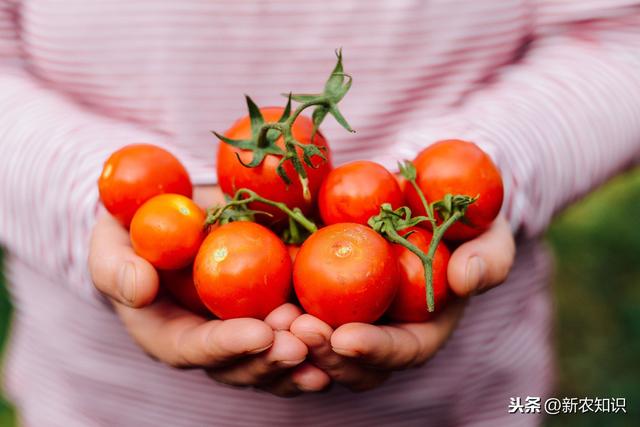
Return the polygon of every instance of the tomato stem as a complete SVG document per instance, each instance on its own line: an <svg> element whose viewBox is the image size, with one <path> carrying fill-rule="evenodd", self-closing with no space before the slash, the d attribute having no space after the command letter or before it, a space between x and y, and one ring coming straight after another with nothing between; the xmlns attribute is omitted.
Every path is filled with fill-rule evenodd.
<svg viewBox="0 0 640 427"><path fill-rule="evenodd" d="M424 193L420 188L417 183L415 179L409 180L411 184L414 188L418 195L422 203L429 221L430 221L434 230L437 226L437 222L434 213L433 208L428 202Z"/></svg>
<svg viewBox="0 0 640 427"><path fill-rule="evenodd" d="M429 312L433 312L435 308L433 285L433 276L432 272L435 249L432 251L430 246L428 254L426 254L419 248L412 243L406 238L399 235L395 229L391 226L385 230L385 237L393 243L399 244L418 256L424 268L426 294L427 308Z"/></svg>
<svg viewBox="0 0 640 427"><path fill-rule="evenodd" d="M325 84L324 91L318 94L287 94L288 101L281 117L276 123L266 123L258 106L247 95L246 99L250 117L252 134L250 139L242 140L235 140L213 132L221 141L239 149L253 151L253 157L250 163L245 163L238 157L241 164L246 167L259 167L267 155L280 156L280 161L277 167L277 173L288 186L292 182L284 167L286 162L290 162L293 167L302 187L304 199L310 202L311 196L308 176L305 167L314 168L319 167L313 164L312 158L317 156L323 161L328 160L323 152L327 147L318 147L313 143L319 126L327 115L332 115L340 125L350 132L354 132L338 108L338 104L350 89L353 79L343 71L341 50L336 50L337 62ZM303 111L310 107L315 107L312 115L313 129L310 140L307 144L302 144L293 137L292 127L295 121ZM269 133L270 130L275 130L283 137L284 149L280 148L276 143L278 138L275 132ZM301 103L292 113L291 108L291 100Z"/></svg>
<svg viewBox="0 0 640 427"><path fill-rule="evenodd" d="M277 208L289 216L289 218L304 227L308 232L313 233L317 230L317 226L311 220L307 219L298 207L292 210L285 204L267 199L259 195L255 192L245 188L237 190L237 191L232 199L223 206L217 208L210 212L206 220L206 225L212 225L218 221L226 210L241 206L246 207L249 203L256 202L260 202ZM260 213L270 215L266 212L252 211L254 213Z"/></svg>
<svg viewBox="0 0 640 427"><path fill-rule="evenodd" d="M378 215L369 218L369 224L372 228L392 242L401 245L416 255L423 264L424 270L427 308L429 312L434 312L433 269L433 262L437 248L448 228L465 215L467 207L478 199L467 196L447 194L442 200L429 204L423 192L416 182L417 172L414 165L408 161L398 164L398 166L403 177L409 181L419 196L427 216L412 217L410 208L404 206L395 210L388 204L383 204ZM405 237L399 235L397 231L417 225L425 221L429 221L432 227L433 235L426 254L419 248L414 245ZM439 226L435 215L436 208L443 221Z"/></svg>

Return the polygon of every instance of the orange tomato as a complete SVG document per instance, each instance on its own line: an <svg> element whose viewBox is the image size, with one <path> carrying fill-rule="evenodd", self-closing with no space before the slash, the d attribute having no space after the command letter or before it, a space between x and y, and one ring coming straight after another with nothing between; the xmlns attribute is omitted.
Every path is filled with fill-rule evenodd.
<svg viewBox="0 0 640 427"><path fill-rule="evenodd" d="M176 194L162 194L152 198L142 205L135 214L131 223L130 234L131 243L136 253L147 260L158 269L178 269L186 266L192 262L204 237L205 212L190 199L184 196Z"/></svg>

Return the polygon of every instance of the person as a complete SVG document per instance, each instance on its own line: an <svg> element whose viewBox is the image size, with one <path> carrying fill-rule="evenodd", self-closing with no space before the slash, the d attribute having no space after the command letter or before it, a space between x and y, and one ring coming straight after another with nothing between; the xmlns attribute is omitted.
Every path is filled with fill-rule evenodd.
<svg viewBox="0 0 640 427"><path fill-rule="evenodd" d="M338 0L280 1L43 1L4 0L0 5L0 238L7 252L5 269L16 308L4 374L5 386L25 426L143 426L346 425L523 426L540 424L540 414L508 414L509 397L548 396L554 379L550 339L549 258L538 238L557 211L637 161L640 149L640 2L631 0L406 2ZM284 105L280 92L313 90L323 84L337 47L343 47L345 67L354 77L353 87L341 106L357 134L342 133L327 121L325 128L336 164L367 158L391 167L440 138L471 139L488 152L500 168L507 189L503 213L488 232L454 250L448 272L451 289L462 298L431 323L393 326L347 325L334 330L288 303L264 319L206 320L186 312L158 294L157 272L132 252L125 230L100 208L96 182L103 163L112 151L134 142L150 142L169 149L185 163L197 187L196 199L205 206L220 198L215 182L215 140L209 130L223 130L245 113L242 93L248 93L261 105Z"/></svg>

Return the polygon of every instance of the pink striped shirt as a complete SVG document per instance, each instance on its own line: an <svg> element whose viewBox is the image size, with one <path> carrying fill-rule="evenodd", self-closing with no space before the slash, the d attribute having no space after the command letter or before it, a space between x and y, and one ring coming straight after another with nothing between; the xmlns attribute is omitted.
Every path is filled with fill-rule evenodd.
<svg viewBox="0 0 640 427"><path fill-rule="evenodd" d="M546 284L549 259L535 240L556 211L640 159L640 2L631 0L369 0L243 1L173 0L0 0L0 241L9 251L7 270L17 308L5 373L5 384L27 426L98 426L311 425L325 426L416 425L535 425L538 417L507 415L509 396L543 396L550 392L553 364L549 343L550 313ZM107 154L132 141L147 141L166 146L185 162L196 184L215 183L215 141L208 130L223 130L245 110L242 93L249 93L260 105L283 104L279 92L313 90L321 85L333 62L333 48L344 47L346 69L355 76L354 86L341 107L358 134L348 135L328 121L325 130L337 163L367 157L391 166L439 138L460 137L478 142L500 164L507 187L505 213L521 236L517 262L507 283L471 301L462 322L444 349L422 369L396 373L386 385L368 393L352 394L336 386L330 393L285 400L254 391L232 389L212 382L200 371L176 371L151 360L137 347L91 285L86 265L88 240L98 204L96 180Z"/></svg>

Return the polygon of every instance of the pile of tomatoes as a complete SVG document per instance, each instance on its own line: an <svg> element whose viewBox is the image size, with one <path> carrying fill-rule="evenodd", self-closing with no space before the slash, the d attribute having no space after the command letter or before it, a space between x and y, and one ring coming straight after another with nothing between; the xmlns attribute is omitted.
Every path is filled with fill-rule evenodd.
<svg viewBox="0 0 640 427"><path fill-rule="evenodd" d="M221 136L217 158L217 177L220 188L228 197L226 205L203 209L192 200L193 187L185 167L168 151L149 144L133 144L120 149L106 161L99 183L100 198L107 210L129 230L132 245L137 254L156 266L165 289L182 305L201 314L208 313L222 319L242 317L264 318L274 309L289 300L334 327L351 322L373 323L382 317L399 322L425 322L445 306L448 294L447 269L450 253L445 241L455 244L478 236L489 227L501 208L503 192L501 176L489 157L476 144L459 140L440 141L427 147L411 162L402 164L400 177L376 163L362 159L333 168L329 143L318 128L325 116L331 115L348 130L352 130L335 105L350 87L351 78L342 72L341 55L321 95L290 95L286 108L259 108L248 98L249 113ZM311 119L300 114L305 108L315 108ZM294 112L290 106L293 99L301 104Z"/></svg>

